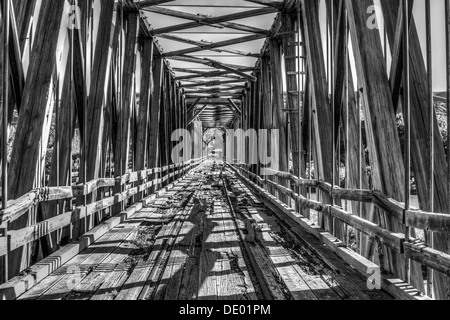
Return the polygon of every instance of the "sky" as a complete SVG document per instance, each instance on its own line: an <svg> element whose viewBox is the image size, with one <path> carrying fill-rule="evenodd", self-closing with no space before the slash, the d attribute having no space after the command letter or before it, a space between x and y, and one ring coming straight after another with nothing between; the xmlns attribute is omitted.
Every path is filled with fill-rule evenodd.
<svg viewBox="0 0 450 320"><path fill-rule="evenodd" d="M445 9L444 0L431 0L432 31L433 70L433 75L434 91L446 91L446 65L445 28ZM426 51L425 14L425 0L417 0L414 4L414 12L413 12L420 38L424 58L426 56Z"/></svg>

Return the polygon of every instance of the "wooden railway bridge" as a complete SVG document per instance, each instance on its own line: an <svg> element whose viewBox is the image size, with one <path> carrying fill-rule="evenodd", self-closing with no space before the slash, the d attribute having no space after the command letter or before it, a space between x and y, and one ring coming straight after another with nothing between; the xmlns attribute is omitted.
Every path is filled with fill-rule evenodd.
<svg viewBox="0 0 450 320"><path fill-rule="evenodd" d="M431 1L379 0L231 0L224 2L207 0L1 0L0 90L2 206L0 212L0 299L344 299L450 299L450 269L450 180L447 132L448 118L445 95L435 98L433 74L436 69L434 37L438 27L444 36L441 44L447 58L440 70L448 76L450 1L442 0L444 25L433 25ZM265 171L264 164L249 164L249 149L238 162L232 149L224 147L220 159L210 145L225 137L228 129L280 130L275 145L279 159L277 170ZM182 141L184 162L174 164L172 150ZM172 140L172 131L187 129L194 139ZM415 7L420 6L424 19L417 19ZM259 154L265 146L255 145Z"/></svg>

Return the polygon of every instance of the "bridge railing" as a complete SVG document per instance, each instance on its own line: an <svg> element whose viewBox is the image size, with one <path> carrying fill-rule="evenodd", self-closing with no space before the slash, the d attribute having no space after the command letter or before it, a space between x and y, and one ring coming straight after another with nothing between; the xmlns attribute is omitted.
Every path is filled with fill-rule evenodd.
<svg viewBox="0 0 450 320"><path fill-rule="evenodd" d="M118 178L102 178L93 180L87 183L73 186L51 187L33 190L18 199L9 202L7 208L0 210L0 257L5 257L8 265L8 257L11 252L43 238L44 237L80 222L81 220L89 218L102 211L109 210L108 218L114 215L113 207L122 204L124 208L132 205L145 195L154 194L169 184L181 178L189 171L203 162L205 158L200 158L181 164L175 164L162 167L135 172L130 172ZM17 230L11 230L10 224L23 216L28 215L40 205L68 201L74 201L81 198L91 199L86 203L44 221L39 222ZM91 226L86 232L91 230L96 226ZM70 242L77 241L73 237ZM90 197L94 194L98 197ZM121 210L115 213L119 214Z"/></svg>
<svg viewBox="0 0 450 320"><path fill-rule="evenodd" d="M338 187L333 187L328 183L318 180L301 179L289 173L274 171L270 172L271 176L263 178L247 170L247 165L238 164L231 166L241 178L253 186L254 190L284 213L292 218L307 231L322 241L351 265L365 275L371 274L366 268L374 262L352 256L353 252L343 252L340 248L347 247L347 239L340 239L333 230L324 230L309 218L301 214L302 210L296 210L290 201L288 205L280 200L280 194L293 200L301 209L312 210L334 219L345 225L351 227L368 237L371 241L388 246L404 257L417 262L424 266L440 272L446 275L450 276L450 255L432 248L422 241L410 237L406 238L406 227L420 229L427 231L450 233L450 215L423 211L417 209L411 210L405 210L405 205L393 199L378 191L346 189ZM405 231L403 234L386 229L373 222L345 210L341 206L334 204L326 204L310 199L295 192L295 187L317 189L327 194L331 199L342 200L374 205L396 219L401 224ZM403 280L391 278L385 274L383 278L383 287L399 298L426 298L419 292L419 288L413 288L410 284L402 282ZM281 184L291 185L290 188ZM377 264L378 269L383 267ZM278 180L278 183L271 180Z"/></svg>

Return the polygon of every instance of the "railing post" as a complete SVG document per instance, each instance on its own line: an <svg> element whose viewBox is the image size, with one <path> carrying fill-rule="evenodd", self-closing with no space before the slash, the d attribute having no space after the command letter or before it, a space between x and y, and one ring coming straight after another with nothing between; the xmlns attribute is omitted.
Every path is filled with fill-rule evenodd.
<svg viewBox="0 0 450 320"><path fill-rule="evenodd" d="M8 128L9 90L9 40L10 18L9 11L10 13L10 0L5 0L3 3L3 35L2 39L3 61L1 61L3 66L2 83L2 89L3 100L2 104L3 110L3 121L1 125L2 129L2 140L0 143L2 150L1 154L3 156L0 160L2 164L2 176L1 174L2 182L2 207L4 210L7 206L8 198L8 136L9 132Z"/></svg>
<svg viewBox="0 0 450 320"><path fill-rule="evenodd" d="M0 252L4 251L5 252L4 259L3 277L5 282L8 282L9 278L9 270L8 265L9 267L9 261L8 257L10 249L10 243L8 235L8 227L9 223L4 223L4 224L0 226Z"/></svg>

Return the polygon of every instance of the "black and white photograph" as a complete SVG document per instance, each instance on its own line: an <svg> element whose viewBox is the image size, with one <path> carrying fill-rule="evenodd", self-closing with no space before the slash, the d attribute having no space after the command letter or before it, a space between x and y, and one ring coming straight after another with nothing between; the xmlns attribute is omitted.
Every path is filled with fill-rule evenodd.
<svg viewBox="0 0 450 320"><path fill-rule="evenodd" d="M57 301L62 310L83 301L95 310L97 301L140 301L143 312L162 312L162 317L208 319L240 317L277 320L290 312L306 318L305 309L334 313L351 312L344 303L378 303L369 309L381 313L392 301L450 300L450 159L448 135L450 86L450 0L9 0L0 0L0 308L7 307L5 301L17 300L14 315L22 309L20 302ZM134 318L133 309L115 304L116 308L130 313L125 317ZM354 316L364 316L369 310L359 312L353 311ZM104 308L114 314L114 305Z"/></svg>

